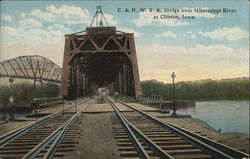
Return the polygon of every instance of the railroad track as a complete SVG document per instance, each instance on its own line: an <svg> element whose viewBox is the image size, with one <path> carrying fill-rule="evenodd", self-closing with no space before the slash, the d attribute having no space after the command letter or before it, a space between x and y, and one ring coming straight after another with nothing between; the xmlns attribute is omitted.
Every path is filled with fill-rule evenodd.
<svg viewBox="0 0 250 159"><path fill-rule="evenodd" d="M0 137L0 159L17 159L21 158L23 159L42 158L47 159L55 157L63 157L67 151L73 151L78 139L79 139L79 134L76 121L82 112L89 107L93 103L89 100L82 109L76 113L75 110L75 105L63 111L60 111L44 117L26 126L20 128L7 134Z"/></svg>
<svg viewBox="0 0 250 159"><path fill-rule="evenodd" d="M113 120L113 128L115 136L119 149L121 157L128 159L131 158L141 158L146 159L151 158L155 159L159 158L168 159L210 159L214 158L219 159L249 159L249 155L245 153L229 147L202 136L168 123L165 122L131 106L121 101L114 103L111 98L107 98L109 102L117 114L118 118ZM116 105L118 104L130 108L134 112L120 112Z"/></svg>

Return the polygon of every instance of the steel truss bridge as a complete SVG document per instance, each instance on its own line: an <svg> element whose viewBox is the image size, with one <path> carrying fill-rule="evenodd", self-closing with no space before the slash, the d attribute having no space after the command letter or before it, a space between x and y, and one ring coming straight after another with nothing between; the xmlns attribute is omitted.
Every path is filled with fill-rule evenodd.
<svg viewBox="0 0 250 159"><path fill-rule="evenodd" d="M60 83L61 81L61 75L62 71L61 67L60 67L53 62L41 56L35 55L33 56L21 56L8 60L0 62L0 78L3 77L11 78L28 79L33 79L35 83L37 81L42 82L44 81L49 82Z"/></svg>

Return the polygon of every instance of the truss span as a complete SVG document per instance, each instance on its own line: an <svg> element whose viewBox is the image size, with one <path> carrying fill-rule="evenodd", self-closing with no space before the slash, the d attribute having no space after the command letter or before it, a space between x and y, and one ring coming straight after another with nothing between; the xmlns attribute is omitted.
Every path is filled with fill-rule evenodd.
<svg viewBox="0 0 250 159"><path fill-rule="evenodd" d="M36 80L53 82L60 83L61 81L61 77L62 69L57 65L48 59L45 58L37 55L33 55L35 56L21 56L8 60L0 62L0 77L8 77L26 79L32 79Z"/></svg>

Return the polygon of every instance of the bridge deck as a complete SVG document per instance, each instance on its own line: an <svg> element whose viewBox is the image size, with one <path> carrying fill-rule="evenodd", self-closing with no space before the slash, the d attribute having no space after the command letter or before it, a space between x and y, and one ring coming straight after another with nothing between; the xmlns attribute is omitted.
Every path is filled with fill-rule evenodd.
<svg viewBox="0 0 250 159"><path fill-rule="evenodd" d="M37 113L38 114L50 114L58 111L62 111L63 109L65 110L75 105L75 102L73 101L65 101L63 106L63 104L52 107L47 108L38 110ZM83 103L89 100L87 99L83 99L85 100L77 101L76 105L77 105L79 110L81 109L81 105L83 105L80 103ZM72 111L75 111L73 108ZM80 104L80 108L79 106Z"/></svg>
<svg viewBox="0 0 250 159"><path fill-rule="evenodd" d="M150 106L144 105L137 103L130 103L128 104L143 111L150 111L155 112L153 111L158 112L161 110L159 108L155 108Z"/></svg>
<svg viewBox="0 0 250 159"><path fill-rule="evenodd" d="M114 111L111 106L111 105L106 103L104 104L99 104L93 105L93 106L88 108L85 112L90 113L97 113L112 112ZM135 103L128 103L132 106L141 110L146 111L158 112L161 111L157 108L154 108L152 107L139 104ZM117 103L117 106L119 110L123 112L128 111L133 111L127 107L126 107L121 104Z"/></svg>

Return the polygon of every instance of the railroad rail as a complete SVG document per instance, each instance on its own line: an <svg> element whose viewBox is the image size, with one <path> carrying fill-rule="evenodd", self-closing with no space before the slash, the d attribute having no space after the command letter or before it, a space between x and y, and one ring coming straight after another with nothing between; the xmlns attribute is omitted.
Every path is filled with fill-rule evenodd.
<svg viewBox="0 0 250 159"><path fill-rule="evenodd" d="M162 158L171 159L175 158L186 159L204 159L208 158L225 159L245 159L249 158L249 155L245 153L222 144L184 129L171 124L169 124L151 115L133 107L121 101L113 102L112 99L108 98L109 102L115 111L118 117L120 122L114 122L114 131L118 144L121 156L125 158L130 158L128 157L137 158ZM120 112L116 105L119 104L130 108L134 112Z"/></svg>
<svg viewBox="0 0 250 159"><path fill-rule="evenodd" d="M4 159L5 158L15 158L30 159L39 157L40 158L44 158L48 159L53 157L63 157L66 151L70 150L74 150L73 146L77 143L78 137L78 131L74 125L80 114L91 105L94 103L88 99L84 106L78 105L78 106L83 108L77 113L74 112L75 105L63 111L59 111L52 114L44 117L34 122L29 124L0 137L0 158Z"/></svg>

